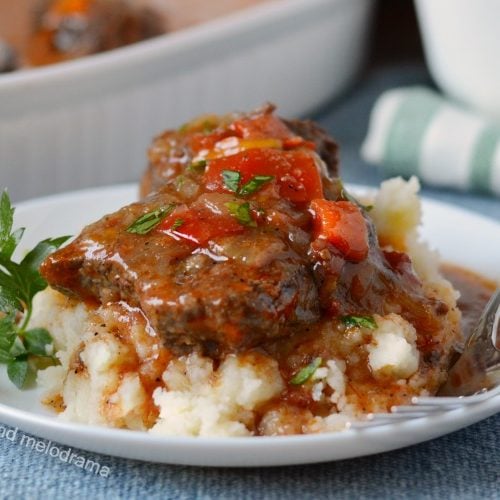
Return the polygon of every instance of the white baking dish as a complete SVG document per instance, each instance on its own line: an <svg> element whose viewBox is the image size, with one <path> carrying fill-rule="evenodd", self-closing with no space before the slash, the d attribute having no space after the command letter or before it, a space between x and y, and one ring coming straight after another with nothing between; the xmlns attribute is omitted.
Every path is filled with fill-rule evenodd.
<svg viewBox="0 0 500 500"><path fill-rule="evenodd" d="M500 122L500 0L415 0L428 64L433 77L441 88L452 97L480 111Z"/></svg>
<svg viewBox="0 0 500 500"><path fill-rule="evenodd" d="M176 126L201 113L253 108L267 100L277 103L283 116L304 115L339 93L351 82L362 64L368 39L373 0L277 0L198 26L110 52L62 64L0 76L0 188L7 187L15 200L71 189L136 180L146 164L145 151L153 136L168 127Z"/></svg>

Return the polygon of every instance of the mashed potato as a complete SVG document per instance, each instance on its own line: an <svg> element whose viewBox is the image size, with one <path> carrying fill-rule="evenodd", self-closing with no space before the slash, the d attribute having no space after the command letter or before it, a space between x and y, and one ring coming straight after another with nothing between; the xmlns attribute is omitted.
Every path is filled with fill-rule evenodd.
<svg viewBox="0 0 500 500"><path fill-rule="evenodd" d="M405 379L417 372L419 363L419 352L416 346L416 341L417 337L415 328L405 320L396 314L391 314L386 317L375 316L378 327L374 332L372 336L372 343L366 347L369 353L368 360L369 366L376 377L387 376L399 379Z"/></svg>
<svg viewBox="0 0 500 500"><path fill-rule="evenodd" d="M256 354L243 356L229 355L223 362L218 370L214 370L212 361L194 354L170 363L163 376L167 388L155 390L154 395L155 404L161 409L159 419L151 430L152 433L164 435L186 435L207 436L224 435L243 436L251 434L248 428L253 426L253 409L279 395L284 386L277 364L274 360L267 358L256 360Z"/></svg>
<svg viewBox="0 0 500 500"><path fill-rule="evenodd" d="M396 313L374 317L376 328L348 327L332 359L321 359L321 363L308 379L291 393L295 398L311 402L306 410L279 397L288 383L276 360L266 354L254 352L228 355L219 365L197 353L176 357L166 349L141 312L122 303L102 306L95 311L50 289L36 295L31 327L46 327L53 335L60 365L39 372L39 382L47 392L46 402L51 402L60 412L60 418L77 422L148 431L157 435L219 436L277 435L282 434L333 431L344 429L347 423L369 411L387 411L391 405L407 401L412 395L427 394L437 388L445 375L443 364L427 365L420 355L415 327ZM420 205L417 195L419 182L394 179L383 183L374 201L373 217L382 246L409 253L427 296L438 299L449 306L443 321L446 326L435 341L446 359L459 331L460 314L456 306L456 293L449 282L440 277L437 255L418 239L417 227L420 221ZM349 378L353 369L366 371L366 381L353 388Z"/></svg>

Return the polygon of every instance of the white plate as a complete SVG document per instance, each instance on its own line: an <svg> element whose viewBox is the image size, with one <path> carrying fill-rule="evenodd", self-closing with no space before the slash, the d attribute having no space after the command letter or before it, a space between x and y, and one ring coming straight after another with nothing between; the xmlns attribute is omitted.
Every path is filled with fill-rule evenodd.
<svg viewBox="0 0 500 500"><path fill-rule="evenodd" d="M130 458L159 462L208 466L276 466L344 459L392 450L441 436L481 420L500 411L500 396L474 406L416 420L377 427L325 434L282 437L212 438L159 437L140 432L95 427L69 423L58 420L40 405L40 393L37 389L19 392L7 379L4 366L0 374L0 420L4 423L63 444L91 451ZM491 220L445 204L424 200L424 237L433 243L447 260L467 266L496 279L500 278L500 225ZM27 226L24 244L28 247L45 237L77 233L86 224L136 198L136 186L126 185L116 187L83 191L50 197L21 204L16 211L16 226Z"/></svg>

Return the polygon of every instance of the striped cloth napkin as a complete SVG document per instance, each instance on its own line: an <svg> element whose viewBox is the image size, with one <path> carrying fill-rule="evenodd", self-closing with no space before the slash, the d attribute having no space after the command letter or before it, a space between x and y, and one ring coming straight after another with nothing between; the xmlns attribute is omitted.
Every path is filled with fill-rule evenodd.
<svg viewBox="0 0 500 500"><path fill-rule="evenodd" d="M361 154L366 161L381 166L385 174L390 176L399 175L406 177L416 175L423 181L431 185L451 187L465 190L470 189L489 192L500 196L500 124L491 123L476 114L448 101L437 93L423 87L410 87L387 91L379 97L371 113L368 134L362 146Z"/></svg>

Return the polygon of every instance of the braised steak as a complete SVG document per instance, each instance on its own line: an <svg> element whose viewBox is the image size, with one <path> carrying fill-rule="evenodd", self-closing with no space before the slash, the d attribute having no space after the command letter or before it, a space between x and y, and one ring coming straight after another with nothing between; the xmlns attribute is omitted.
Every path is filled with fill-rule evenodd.
<svg viewBox="0 0 500 500"><path fill-rule="evenodd" d="M284 121L277 117L271 105L253 113L223 116L205 116L174 131L168 131L156 138L149 152L149 166L141 184L142 200L125 207L89 226L69 245L50 256L42 265L41 272L51 285L66 294L103 304L121 301L141 309L153 328L161 334L166 345L180 352L195 349L214 355L254 347L314 330L320 322L348 314L397 312L419 326L430 341L440 325L435 316L442 304L428 301L406 255L381 251L373 226L362 207L348 196L337 176L337 146L320 128L310 122Z"/></svg>

